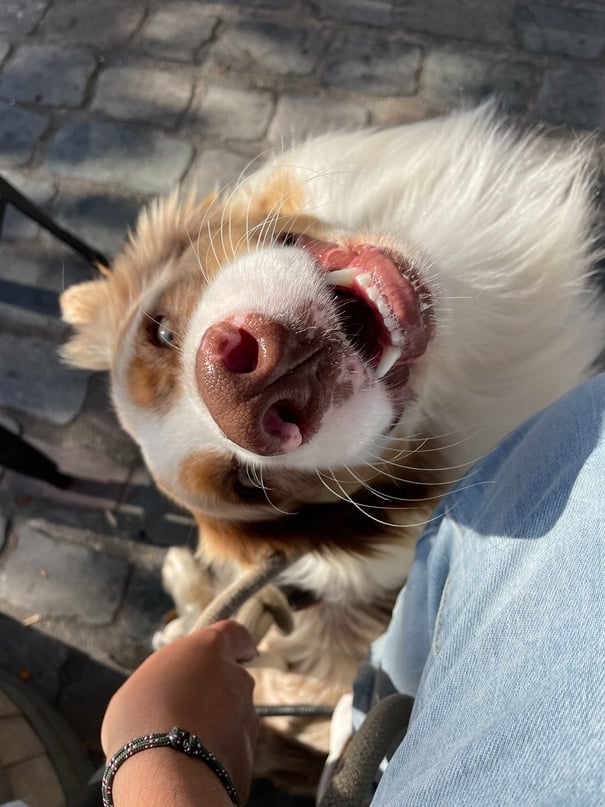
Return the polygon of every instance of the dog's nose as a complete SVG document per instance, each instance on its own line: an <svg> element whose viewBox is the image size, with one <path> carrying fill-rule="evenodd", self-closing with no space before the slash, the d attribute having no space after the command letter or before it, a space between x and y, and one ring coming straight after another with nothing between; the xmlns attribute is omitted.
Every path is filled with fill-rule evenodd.
<svg viewBox="0 0 605 807"><path fill-rule="evenodd" d="M310 329L295 330L264 315L250 313L216 322L204 333L196 356L196 378L199 391L212 417L226 437L238 445L258 455L269 456L293 451L310 438L317 430L331 398L330 384L325 382L333 375L334 363L330 346Z"/></svg>

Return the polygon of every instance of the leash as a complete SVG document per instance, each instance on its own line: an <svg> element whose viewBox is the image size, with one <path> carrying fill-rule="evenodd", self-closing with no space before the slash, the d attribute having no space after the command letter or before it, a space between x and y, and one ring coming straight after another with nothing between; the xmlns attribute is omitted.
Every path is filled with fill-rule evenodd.
<svg viewBox="0 0 605 807"><path fill-rule="evenodd" d="M0 235L6 206L10 204L78 253L91 265L109 267L110 259L104 254L90 246L82 240L58 224L38 206L25 196L3 177L0 175Z"/></svg>
<svg viewBox="0 0 605 807"><path fill-rule="evenodd" d="M72 477L61 473L54 461L19 435L12 432L4 426L0 424L0 466L45 482L57 488L64 489L73 481ZM110 259L104 254L90 246L67 230L59 225L45 212L0 175L0 237L7 205L11 205L75 251L94 267L109 267Z"/></svg>
<svg viewBox="0 0 605 807"><path fill-rule="evenodd" d="M381 762L405 736L414 702L408 695L394 694L381 700L370 711L360 728L353 736L346 751L340 760L317 807L360 807L369 792ZM246 627L258 643L274 621L285 633L291 632L293 625L292 613L285 594L270 582L299 558L289 558L280 552L275 552L259 565L235 580L209 604L195 624L194 630L207 626L217 621L231 617L237 612L237 620ZM296 704L271 706L260 705L255 708L260 717L293 716L297 717L330 718L333 709L324 705Z"/></svg>

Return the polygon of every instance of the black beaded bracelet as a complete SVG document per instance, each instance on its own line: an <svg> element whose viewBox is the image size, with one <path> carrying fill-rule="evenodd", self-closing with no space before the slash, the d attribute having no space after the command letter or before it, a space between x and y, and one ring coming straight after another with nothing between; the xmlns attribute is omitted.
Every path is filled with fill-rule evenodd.
<svg viewBox="0 0 605 807"><path fill-rule="evenodd" d="M177 727L173 727L169 733L159 732L143 735L132 740L117 751L106 764L101 786L102 792L103 807L114 807L112 792L114 778L121 765L132 756L141 751L161 747L169 747L182 752L191 757L202 760L218 778L224 787L231 801L236 807L240 807L240 802L233 781L222 764L218 760L203 744L197 736Z"/></svg>

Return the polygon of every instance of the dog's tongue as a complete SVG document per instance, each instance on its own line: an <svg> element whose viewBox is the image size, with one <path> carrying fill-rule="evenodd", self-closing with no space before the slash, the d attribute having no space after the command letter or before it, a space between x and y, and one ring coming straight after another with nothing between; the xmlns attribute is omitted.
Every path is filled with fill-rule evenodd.
<svg viewBox="0 0 605 807"><path fill-rule="evenodd" d="M302 235L297 238L297 245L303 248L313 256L322 270L335 279L332 284L350 289L370 307L378 311L377 297L381 301L383 308L377 316L377 320L383 323L387 321L399 331L401 336L395 338L398 344L404 343L401 353L401 360L408 365L425 353L433 329L431 319L426 313L430 308L430 293L419 280L411 266L404 262L399 267L392 256L373 244L364 244L348 247ZM393 341L393 334L387 334L386 342ZM345 274L349 276L341 282L339 278Z"/></svg>

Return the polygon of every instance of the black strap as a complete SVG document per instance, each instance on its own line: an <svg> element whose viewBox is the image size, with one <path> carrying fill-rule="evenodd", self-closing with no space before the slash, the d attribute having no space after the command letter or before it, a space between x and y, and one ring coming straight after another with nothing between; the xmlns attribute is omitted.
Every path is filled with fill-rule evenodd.
<svg viewBox="0 0 605 807"><path fill-rule="evenodd" d="M5 208L7 203L12 205L81 255L92 265L109 266L110 262L108 257L90 246L60 226L42 210L30 200L22 194L4 178L0 175L0 233Z"/></svg>
<svg viewBox="0 0 605 807"><path fill-rule="evenodd" d="M60 488L66 488L73 479L59 471L56 463L21 437L14 434L0 424L0 465L43 481ZM10 204L77 252L93 266L109 266L110 262L107 256L84 243L84 242L60 226L35 204L21 193L0 175L0 235L7 205Z"/></svg>

